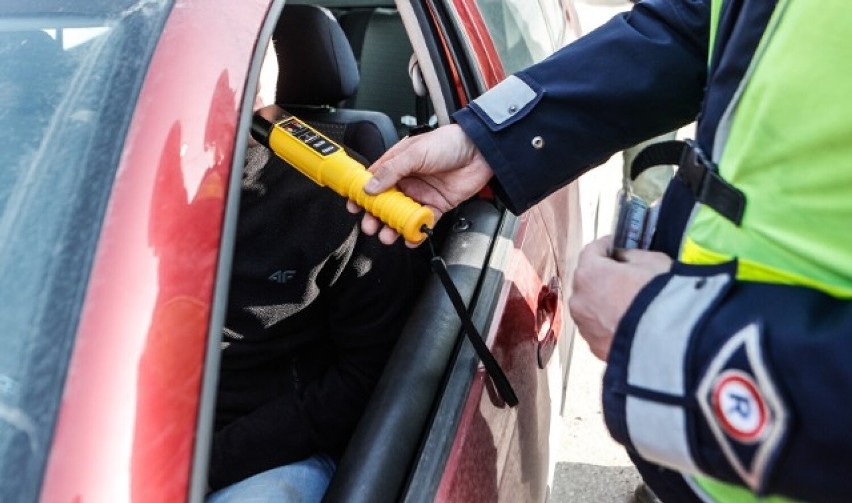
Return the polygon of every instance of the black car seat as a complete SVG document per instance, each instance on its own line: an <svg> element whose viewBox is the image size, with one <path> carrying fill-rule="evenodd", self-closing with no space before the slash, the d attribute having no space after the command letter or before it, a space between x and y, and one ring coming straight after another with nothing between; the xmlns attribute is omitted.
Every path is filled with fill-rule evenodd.
<svg viewBox="0 0 852 503"><path fill-rule="evenodd" d="M353 107L380 111L390 116L400 136L405 136L414 125L428 124L430 112L428 101L423 95L415 92L409 71L413 53L413 49L404 27L400 14L395 8L356 8L340 13L338 20L351 45L359 66L362 84L356 95L348 101Z"/></svg>
<svg viewBox="0 0 852 503"><path fill-rule="evenodd" d="M356 93L360 80L357 64L348 40L333 15L326 9L311 5L288 5L282 9L281 17L273 36L279 67L276 95L276 104L314 126L333 140L354 150L370 162L374 161L400 138L388 115L375 111L340 108L340 104Z"/></svg>

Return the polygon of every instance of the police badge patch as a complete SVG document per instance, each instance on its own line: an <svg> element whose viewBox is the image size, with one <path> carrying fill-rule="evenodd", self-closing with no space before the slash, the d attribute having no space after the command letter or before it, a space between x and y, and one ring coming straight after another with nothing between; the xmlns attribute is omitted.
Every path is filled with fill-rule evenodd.
<svg viewBox="0 0 852 503"><path fill-rule="evenodd" d="M742 329L725 343L708 367L697 389L697 397L705 419L731 466L752 490L760 493L775 457L787 431L788 415L786 408L764 362L760 339L761 327L755 322Z"/></svg>
<svg viewBox="0 0 852 503"><path fill-rule="evenodd" d="M745 444L752 444L760 441L767 430L766 426L769 421L768 412L763 398L754 380L746 373L736 370L725 370L715 379L711 395L711 401L714 415L725 433L736 440Z"/></svg>

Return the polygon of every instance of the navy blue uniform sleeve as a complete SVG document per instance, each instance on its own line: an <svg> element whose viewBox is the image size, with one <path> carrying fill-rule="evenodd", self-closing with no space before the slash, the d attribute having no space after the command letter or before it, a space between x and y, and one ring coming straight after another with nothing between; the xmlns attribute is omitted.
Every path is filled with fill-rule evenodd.
<svg viewBox="0 0 852 503"><path fill-rule="evenodd" d="M805 287L734 280L735 262L718 266L688 266L677 263L671 273L656 278L641 292L620 323L612 347L604 380L604 413L612 436L648 461L689 474L701 474L747 487L758 494L780 495L811 501L848 501L852 491L852 430L848 427L852 412L848 391L852 386L852 302Z"/></svg>
<svg viewBox="0 0 852 503"><path fill-rule="evenodd" d="M541 62L512 76L455 114L454 118L477 145L495 172L495 188L509 209L516 213L523 211L616 152L647 138L675 129L696 119L706 79L709 14L708 0L646 0L637 4L631 12L620 15Z"/></svg>

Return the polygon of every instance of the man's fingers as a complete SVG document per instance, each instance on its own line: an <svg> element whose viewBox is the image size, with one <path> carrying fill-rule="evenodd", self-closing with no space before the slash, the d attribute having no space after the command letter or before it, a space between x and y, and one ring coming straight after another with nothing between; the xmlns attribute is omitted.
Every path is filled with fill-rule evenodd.
<svg viewBox="0 0 852 503"><path fill-rule="evenodd" d="M365 212L362 218L361 223L361 229L365 234L370 235L374 235L379 231L382 226L381 221L374 216L366 212Z"/></svg>
<svg viewBox="0 0 852 503"><path fill-rule="evenodd" d="M660 252L652 251L641 249L627 249L619 248L612 251L612 236L607 235L589 243L583 250L580 256L580 261L587 264L591 263L602 258L610 260L614 260L620 263L632 265L645 269L658 272L663 272L669 270L673 262L670 257ZM613 255L610 257L610 250ZM598 265L605 265L602 262Z"/></svg>
<svg viewBox="0 0 852 503"><path fill-rule="evenodd" d="M619 248L615 252L614 256L618 261L628 263L636 263L641 261L644 254L644 250L631 249Z"/></svg>
<svg viewBox="0 0 852 503"><path fill-rule="evenodd" d="M654 252L646 250L632 249L623 249L619 251L618 260L624 263L644 268L652 271L661 272L668 271L673 263L672 259L665 254L660 252Z"/></svg>
<svg viewBox="0 0 852 503"><path fill-rule="evenodd" d="M611 236L607 235L597 239L589 243L588 248L590 249L590 253L595 256L602 257L608 257L608 252L611 246L612 240Z"/></svg>
<svg viewBox="0 0 852 503"><path fill-rule="evenodd" d="M364 191L371 195L376 195L396 185L399 180L408 174L411 170L411 164L395 162L398 153L389 151L372 165L369 169L373 176L364 186Z"/></svg>
<svg viewBox="0 0 852 503"><path fill-rule="evenodd" d="M376 195L386 190L395 184L396 180L380 178L380 175L375 175L364 185L364 191L368 194L372 195Z"/></svg>
<svg viewBox="0 0 852 503"><path fill-rule="evenodd" d="M362 208L355 203L355 202L351 200L347 200L346 205L346 207L347 211L353 214L357 214L361 212Z"/></svg>
<svg viewBox="0 0 852 503"><path fill-rule="evenodd" d="M605 259L609 260L608 252L611 242L611 236L605 236L587 244L582 250L579 259L579 264L588 265L600 260Z"/></svg>
<svg viewBox="0 0 852 503"><path fill-rule="evenodd" d="M378 235L380 242L386 245L390 245L394 243L398 239L399 235L396 231L389 227L385 226L379 231Z"/></svg>

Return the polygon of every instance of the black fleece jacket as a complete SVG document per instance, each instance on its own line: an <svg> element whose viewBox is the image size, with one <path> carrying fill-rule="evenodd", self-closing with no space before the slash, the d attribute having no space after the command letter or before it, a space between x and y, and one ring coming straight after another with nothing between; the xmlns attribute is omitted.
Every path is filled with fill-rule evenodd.
<svg viewBox="0 0 852 503"><path fill-rule="evenodd" d="M222 355L216 419L208 483L215 490L266 470L322 452L337 455L343 450L362 412L403 325L429 266L423 250L409 250L400 244L388 247L359 232L359 217L346 212L344 199L317 185L261 147L251 147L243 180L238 229Z"/></svg>

